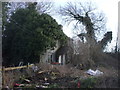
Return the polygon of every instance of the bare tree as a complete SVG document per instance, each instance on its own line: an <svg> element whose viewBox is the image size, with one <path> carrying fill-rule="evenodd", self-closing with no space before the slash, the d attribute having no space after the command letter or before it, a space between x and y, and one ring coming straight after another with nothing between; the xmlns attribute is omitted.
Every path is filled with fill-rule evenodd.
<svg viewBox="0 0 120 90"><path fill-rule="evenodd" d="M40 2L38 2L37 7L37 11L38 9L39 13L51 13L52 9L54 5L54 3L48 0L48 1L43 0Z"/></svg>
<svg viewBox="0 0 120 90"><path fill-rule="evenodd" d="M12 14L16 12L16 10L20 9L21 8L25 8L29 7L34 8L32 6L36 5L35 6L36 10L41 14L45 13L50 14L53 6L55 4L53 2L47 1L41 0L43 1L37 2L31 2L33 1L29 2L24 2L26 1L22 2L3 2L2 5L2 9L3 13L2 11L3 16L2 14L3 21L2 30L5 30L5 25L9 20Z"/></svg>
<svg viewBox="0 0 120 90"><path fill-rule="evenodd" d="M36 9L40 14L47 13L51 13L52 9L54 5L54 3L49 0L48 1L42 0L39 2L26 2L26 6L28 6L30 4L36 4Z"/></svg>
<svg viewBox="0 0 120 90"><path fill-rule="evenodd" d="M89 51L88 49L89 53L89 59L93 60L93 56L96 51L93 49L96 45L97 46L101 49L98 50L103 50L106 45L107 45L108 41L111 41L112 39L112 32L108 32L106 33L101 41L97 41L97 36L96 34L98 31L99 35L101 31L105 32L106 29L105 28L106 19L104 14L102 12L98 12L98 11L95 6L95 5L90 2L87 2L83 4L79 2L75 3L70 3L72 2L67 3L64 7L60 7L59 15L60 13L63 17L66 23L67 22L69 23L74 22L75 24L75 29L81 30L79 31L81 32L77 33L77 35L84 43L86 40L87 45L88 43ZM83 27L82 29L78 29L82 27Z"/></svg>
<svg viewBox="0 0 120 90"><path fill-rule="evenodd" d="M36 9L40 14L47 13L51 13L52 8L54 5L54 3L50 1L41 0L40 2L31 2L33 1L29 2L9 2L7 6L9 8L8 12L10 17L11 13L13 13L17 10L21 8L25 8L29 6L31 3L31 5L34 4L36 5Z"/></svg>
<svg viewBox="0 0 120 90"><path fill-rule="evenodd" d="M83 40L84 37L86 39L88 43L93 45L93 41L95 43L97 43L97 39L95 34L97 30L100 34L101 31L104 31L104 33L106 29L105 28L106 19L104 14L102 12L98 12L95 6L90 2L88 3L89 2L84 3L84 5L81 3L80 2L74 3L69 2L69 3L66 4L65 7L61 7L59 12L63 17L65 21L69 23L74 22L75 24L75 28L77 29L81 27L80 25L82 25L82 27L85 27L81 29L83 30L78 29L83 33L78 33L78 36Z"/></svg>
<svg viewBox="0 0 120 90"><path fill-rule="evenodd" d="M101 32L99 31L105 31L105 17L103 13L102 12L98 12L97 10L91 2L89 3L85 3L83 6L83 4L79 2L77 3L72 3L70 2L66 4L65 7L61 7L60 10L60 12L59 12L63 17L65 20L65 21L69 23L74 22L76 23L75 26L76 29L80 28L80 24L81 25L84 27L86 27L82 29L81 32L84 31L84 33L78 33L79 38L80 37L82 37L86 38L86 39L88 43L92 43L92 41L96 42L95 37L95 32L97 31Z"/></svg>

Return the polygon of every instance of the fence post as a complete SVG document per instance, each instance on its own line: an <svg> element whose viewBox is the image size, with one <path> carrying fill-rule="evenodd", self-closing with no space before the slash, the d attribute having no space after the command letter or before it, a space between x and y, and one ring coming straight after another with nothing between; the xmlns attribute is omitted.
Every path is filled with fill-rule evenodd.
<svg viewBox="0 0 120 90"><path fill-rule="evenodd" d="M5 82L5 70L3 65L2 67L2 88L4 88Z"/></svg>

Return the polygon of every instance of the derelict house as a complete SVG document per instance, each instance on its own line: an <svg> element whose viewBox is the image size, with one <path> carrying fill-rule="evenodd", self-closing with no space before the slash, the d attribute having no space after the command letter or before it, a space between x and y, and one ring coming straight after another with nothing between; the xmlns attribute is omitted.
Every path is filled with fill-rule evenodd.
<svg viewBox="0 0 120 90"><path fill-rule="evenodd" d="M62 46L64 45L60 45L60 44L57 40L56 47L53 48L55 49L50 49L46 50L46 52L41 55L40 56L40 63L48 63L52 64L53 63L57 63L61 65L65 65L66 63L70 62L71 56L72 52L71 54L72 50L72 46L70 45L73 45L73 40L69 38L66 44L67 45Z"/></svg>

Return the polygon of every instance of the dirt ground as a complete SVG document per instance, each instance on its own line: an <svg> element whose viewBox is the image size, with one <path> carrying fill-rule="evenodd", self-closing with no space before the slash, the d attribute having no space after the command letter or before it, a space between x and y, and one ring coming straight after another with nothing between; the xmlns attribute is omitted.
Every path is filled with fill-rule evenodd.
<svg viewBox="0 0 120 90"><path fill-rule="evenodd" d="M32 72L35 74L24 76L26 77L22 77L14 82L14 88L45 88L117 88L118 86L118 71L113 68L106 68L102 67L96 68L104 73L102 74L104 75L96 76L92 76L85 73L88 70L81 70L76 68L71 65L67 65L63 66L59 65L41 64L43 65L38 65L39 70L35 72Z"/></svg>

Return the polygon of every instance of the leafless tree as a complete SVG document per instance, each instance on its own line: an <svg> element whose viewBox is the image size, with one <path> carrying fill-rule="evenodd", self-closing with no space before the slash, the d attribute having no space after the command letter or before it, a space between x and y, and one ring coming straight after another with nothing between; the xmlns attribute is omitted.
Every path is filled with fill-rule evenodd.
<svg viewBox="0 0 120 90"><path fill-rule="evenodd" d="M80 30L78 34L77 32L77 36L84 42L88 44L89 50L88 49L89 55L89 59L93 59L93 56L96 51L95 49L94 51L95 46L97 46L101 49L98 50L103 50L106 45L107 45L108 41L111 41L112 39L112 32L109 32L105 33L105 34L102 40L101 41L97 41L97 35L95 34L99 33L99 35L101 31L104 32L106 31L105 25L106 21L105 15L101 12L99 12L93 3L89 2L87 2L83 4L80 2L75 3L69 2L63 7L60 7L59 14L61 14L62 15L64 20L66 21L64 22L73 23L71 22L75 23L75 29L76 29ZM82 30L81 28L82 26Z"/></svg>
<svg viewBox="0 0 120 90"><path fill-rule="evenodd" d="M37 11L38 9L39 13L51 13L53 6L54 8L54 3L48 0L48 1L43 0L40 2L38 2L37 7Z"/></svg>
<svg viewBox="0 0 120 90"><path fill-rule="evenodd" d="M9 8L8 14L9 12L9 14L14 13L17 9L24 8L28 7L30 3L31 4L36 4L36 9L40 14L45 13L51 13L52 8L54 5L54 3L49 0L48 1L42 0L39 2L32 2L34 1L28 2L23 1L25 2L9 2L8 6Z"/></svg>
<svg viewBox="0 0 120 90"><path fill-rule="evenodd" d="M106 19L104 14L102 12L98 12L98 11L95 6L95 4L94 6L91 2L87 2L83 4L79 2L75 3L72 3L71 2L67 3L64 7L61 7L59 12L63 17L65 21L69 23L74 22L75 24L75 28L77 29L81 27L80 25L82 25L82 27L85 27L81 29L83 30L78 29L83 33L78 33L78 35L81 39L84 38L85 38L90 45L90 42L93 46L93 43L97 43L97 38L95 34L96 34L96 31L100 32L103 31L105 32L106 29L105 28ZM105 33L108 34L110 33Z"/></svg>
<svg viewBox="0 0 120 90"><path fill-rule="evenodd" d="M83 4L79 2L75 3L68 2L65 6L66 7L61 7L59 12L63 17L65 21L69 23L73 22L75 23L75 27L76 29L80 28L80 24L81 25L85 28L82 28L81 32L83 33L78 33L78 36L86 38L86 40L89 42L87 43L92 43L92 41L96 42L95 37L95 32L98 31L100 32L101 31L105 30L105 17L103 13L102 12L98 12L94 4L93 6L91 2L88 3L84 3L84 6Z"/></svg>

